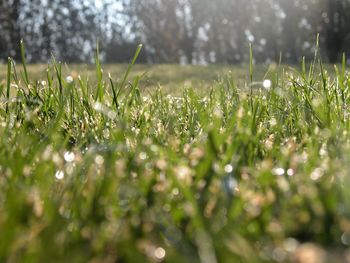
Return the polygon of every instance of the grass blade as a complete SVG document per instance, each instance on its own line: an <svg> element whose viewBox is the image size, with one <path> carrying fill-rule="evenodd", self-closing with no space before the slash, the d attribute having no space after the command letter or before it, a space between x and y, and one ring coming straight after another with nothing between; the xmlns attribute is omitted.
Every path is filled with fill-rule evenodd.
<svg viewBox="0 0 350 263"><path fill-rule="evenodd" d="M103 91L102 74L102 69L100 61L99 48L99 44L97 41L96 48L95 61L96 67L97 85L97 89L95 99L97 101L102 101L103 97Z"/></svg>
<svg viewBox="0 0 350 263"><path fill-rule="evenodd" d="M6 113L7 115L9 111L10 95L11 80L12 68L12 60L9 56L7 66L7 80L6 97Z"/></svg>
<svg viewBox="0 0 350 263"><path fill-rule="evenodd" d="M28 86L29 84L29 79L27 70L25 54L25 46L23 40L21 40L20 43L20 47L21 57L24 73L24 80L26 85Z"/></svg>
<svg viewBox="0 0 350 263"><path fill-rule="evenodd" d="M123 88L130 73L132 68L136 61L142 49L142 45L141 43L138 47L132 60L130 64L129 62L129 65L122 81L120 84L120 88Z"/></svg>

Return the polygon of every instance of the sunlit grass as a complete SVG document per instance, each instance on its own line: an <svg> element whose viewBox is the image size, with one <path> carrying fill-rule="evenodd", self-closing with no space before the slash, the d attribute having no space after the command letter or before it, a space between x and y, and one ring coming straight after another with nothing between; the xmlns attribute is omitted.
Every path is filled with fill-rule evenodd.
<svg viewBox="0 0 350 263"><path fill-rule="evenodd" d="M8 69L1 69L3 80L0 85L0 262L283 262L304 259L306 254L320 261L344 262L350 239L349 187L350 157L349 125L350 79L344 64L336 69L325 69L317 58L310 70L303 64L300 71L281 66L266 68L267 73L254 66L232 70L213 81L215 67L135 66L128 77L120 72L128 66L86 67L62 65L54 61L48 66L48 70L28 66L28 81L24 68L10 60ZM191 73L196 81L186 88L182 85ZM150 90L141 76L149 70Z"/></svg>
<svg viewBox="0 0 350 263"><path fill-rule="evenodd" d="M165 64L163 65L135 65L130 75L130 80L138 76L144 75L140 82L140 89L147 91L154 90L161 86L164 92L180 95L182 89L191 87L199 92L209 89L212 85L214 81L231 71L234 73L234 77L236 81L243 85L247 80L247 67L240 65L229 66L221 65L211 65L207 66L191 65L182 66L178 65ZM84 76L88 76L92 83L96 81L95 65L70 65L63 64L62 69L65 75L71 75L75 77L79 75ZM123 64L108 64L103 66L105 79L109 72L116 80L123 77L127 65ZM41 79L46 78L46 69L47 65L28 65L28 72L34 82ZM256 78L262 78L266 70L266 66L260 65L256 71ZM6 65L0 64L0 80L6 80Z"/></svg>

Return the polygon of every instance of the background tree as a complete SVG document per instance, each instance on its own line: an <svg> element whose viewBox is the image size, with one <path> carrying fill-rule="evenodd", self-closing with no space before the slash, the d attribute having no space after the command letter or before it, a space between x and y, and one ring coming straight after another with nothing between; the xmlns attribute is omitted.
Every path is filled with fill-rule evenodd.
<svg viewBox="0 0 350 263"><path fill-rule="evenodd" d="M325 36L325 49L326 49L329 61L333 63L339 61L342 52L349 52L350 36L350 2L341 0L327 0L323 2L324 6L324 10L321 15L323 19L323 23L322 27L324 31L323 35Z"/></svg>
<svg viewBox="0 0 350 263"><path fill-rule="evenodd" d="M22 4L20 0L2 0L0 3L0 31L1 35L0 46L0 51L1 53L0 58L4 59L8 56L12 56L16 59L19 58L20 54L19 50L18 45L21 39L20 17L21 13L21 8ZM12 43L17 43L17 45L12 45Z"/></svg>

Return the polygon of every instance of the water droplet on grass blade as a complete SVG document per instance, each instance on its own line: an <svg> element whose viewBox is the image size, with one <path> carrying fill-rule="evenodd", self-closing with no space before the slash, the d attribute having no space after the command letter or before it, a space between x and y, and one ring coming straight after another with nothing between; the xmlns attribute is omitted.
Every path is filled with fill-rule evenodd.
<svg viewBox="0 0 350 263"><path fill-rule="evenodd" d="M285 174L285 170L282 168L276 168L274 169L273 170L273 174L278 175L276 176L281 176Z"/></svg>
<svg viewBox="0 0 350 263"><path fill-rule="evenodd" d="M296 173L295 172L294 170L290 168L290 169L287 170L287 174L288 176L292 176Z"/></svg>
<svg viewBox="0 0 350 263"><path fill-rule="evenodd" d="M272 84L271 80L267 79L263 81L263 87L267 90L269 90L271 88Z"/></svg>
<svg viewBox="0 0 350 263"><path fill-rule="evenodd" d="M146 160L148 157L147 153L143 152L142 151L139 155L139 158L142 160Z"/></svg>
<svg viewBox="0 0 350 263"><path fill-rule="evenodd" d="M166 251L161 247L159 247L155 249L154 254L155 258L159 260L165 259L164 258L166 255Z"/></svg>
<svg viewBox="0 0 350 263"><path fill-rule="evenodd" d="M75 159L75 154L72 152L67 152L64 154L64 158L66 162L73 162Z"/></svg>
<svg viewBox="0 0 350 263"><path fill-rule="evenodd" d="M191 169L186 166L179 166L174 169L175 174L180 182L182 182L186 185L191 185L192 183L192 173Z"/></svg>
<svg viewBox="0 0 350 263"><path fill-rule="evenodd" d="M72 83L73 81L73 77L71 76L67 76L66 79L67 84L68 83Z"/></svg>
<svg viewBox="0 0 350 263"><path fill-rule="evenodd" d="M347 233L343 233L341 237L341 240L344 245L349 246L350 244L350 235Z"/></svg>
<svg viewBox="0 0 350 263"><path fill-rule="evenodd" d="M277 125L277 120L275 118L271 118L271 120L269 122L272 128L273 127Z"/></svg>
<svg viewBox="0 0 350 263"><path fill-rule="evenodd" d="M224 169L226 173L232 173L233 169L233 166L229 164L227 165L226 165Z"/></svg>
<svg viewBox="0 0 350 263"><path fill-rule="evenodd" d="M100 166L104 164L104 160L103 156L99 155L98 154L95 158L95 163Z"/></svg>
<svg viewBox="0 0 350 263"><path fill-rule="evenodd" d="M103 107L103 106L100 102L96 102L95 101L94 108L96 111L101 111Z"/></svg>
<svg viewBox="0 0 350 263"><path fill-rule="evenodd" d="M178 193L180 193L178 188L174 188L171 193L172 193L172 195L176 196L180 194Z"/></svg>
<svg viewBox="0 0 350 263"><path fill-rule="evenodd" d="M299 245L299 243L296 239L292 238L288 238L283 242L283 246L286 251L290 253L294 253L297 249Z"/></svg>
<svg viewBox="0 0 350 263"><path fill-rule="evenodd" d="M316 181L317 181L324 175L324 171L323 168L319 168L321 167L317 168L312 172L310 176L311 180Z"/></svg>
<svg viewBox="0 0 350 263"><path fill-rule="evenodd" d="M55 177L57 180L62 180L64 177L64 172L62 170L58 170L57 172L56 170Z"/></svg>

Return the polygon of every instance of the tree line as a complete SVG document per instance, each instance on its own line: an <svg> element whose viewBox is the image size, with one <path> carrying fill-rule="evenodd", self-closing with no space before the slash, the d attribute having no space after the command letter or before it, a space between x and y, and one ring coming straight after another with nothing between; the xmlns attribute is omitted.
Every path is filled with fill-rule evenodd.
<svg viewBox="0 0 350 263"><path fill-rule="evenodd" d="M1 0L0 5L0 60L4 60L9 56L20 59L19 43L22 38L25 42L28 59L32 62L48 62L52 53L62 61L81 63L92 61L97 40L100 44L102 59L108 63L129 61L138 43L143 43L145 47L140 58L141 63L182 63L186 64L229 63L241 63L247 61L249 42L253 47L255 61L260 62L276 61L281 57L285 63L296 63L303 55L310 59L315 51L316 35L320 34L320 45L324 59L331 63L339 61L343 52L350 53L350 0L344 0L214 0L84 0Z"/></svg>

